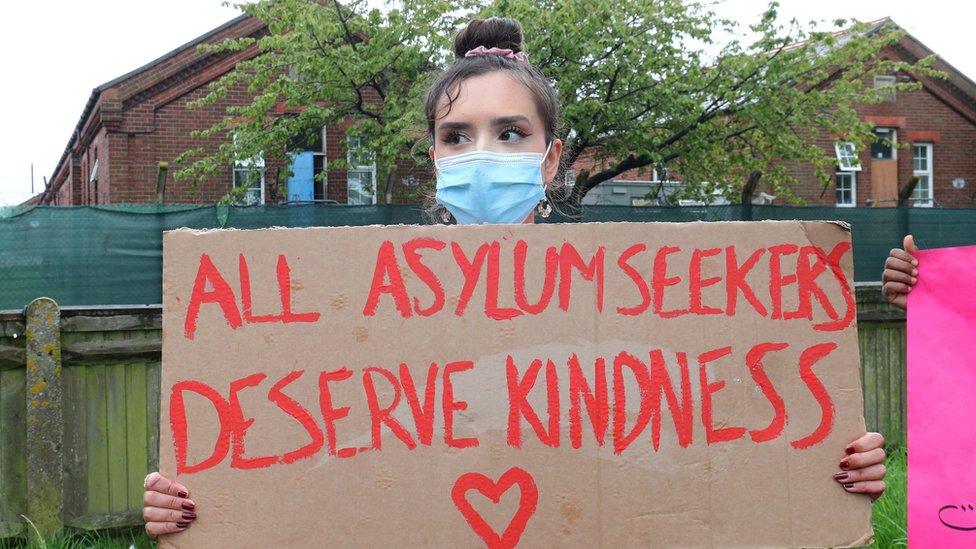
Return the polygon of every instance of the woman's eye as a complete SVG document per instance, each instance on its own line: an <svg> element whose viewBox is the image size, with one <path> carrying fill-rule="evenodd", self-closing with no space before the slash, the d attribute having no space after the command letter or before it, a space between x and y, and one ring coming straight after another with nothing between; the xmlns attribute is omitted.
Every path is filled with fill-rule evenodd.
<svg viewBox="0 0 976 549"><path fill-rule="evenodd" d="M444 141L446 143L455 145L463 143L469 141L465 136L459 133L452 133L445 138Z"/></svg>
<svg viewBox="0 0 976 549"><path fill-rule="evenodd" d="M500 136L501 141L509 141L516 142L527 136L525 132L517 128L513 127L505 130Z"/></svg>

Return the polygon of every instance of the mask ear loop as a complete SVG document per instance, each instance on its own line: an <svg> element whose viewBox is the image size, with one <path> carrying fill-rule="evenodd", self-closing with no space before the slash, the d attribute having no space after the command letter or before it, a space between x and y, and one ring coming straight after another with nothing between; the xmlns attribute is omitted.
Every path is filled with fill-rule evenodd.
<svg viewBox="0 0 976 549"><path fill-rule="evenodd" d="M536 214L543 218L548 218L552 211L552 207L547 197L545 197L536 205ZM542 173L542 168L549 154L553 141L550 141L542 160L540 164L540 176ZM543 177L542 183L544 194L546 190L546 184Z"/></svg>

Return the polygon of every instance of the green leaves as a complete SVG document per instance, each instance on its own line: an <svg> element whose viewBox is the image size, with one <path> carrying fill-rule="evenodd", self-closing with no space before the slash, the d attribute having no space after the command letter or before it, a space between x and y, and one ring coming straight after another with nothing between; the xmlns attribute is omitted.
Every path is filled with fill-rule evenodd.
<svg viewBox="0 0 976 549"><path fill-rule="evenodd" d="M329 127L342 126L348 133L363 136L367 147L374 151L380 181L385 181L385 175L398 161L408 158L425 122L421 109L422 85L446 59L447 46L462 14L453 3L439 1L407 2L384 10L370 9L366 1L267 0L240 6L243 11L267 23L269 34L257 39L238 39L200 48L205 52L220 53L255 48L258 55L237 64L236 68L212 83L207 95L189 104L190 108L208 107L242 90L254 98L246 105L226 108L226 117L193 136L202 139L219 138L225 141L216 151L196 148L178 158L182 168L173 176L198 184L235 160L261 154L283 158L293 137ZM231 131L237 136L236 144L229 139ZM331 166L341 167L341 160Z"/></svg>
<svg viewBox="0 0 976 549"><path fill-rule="evenodd" d="M648 170L667 164L686 183L684 192L691 198L718 190L730 197L750 196L759 180L788 197L793 175L782 164L797 162L826 181L834 169L833 151L817 144L840 135L862 147L872 139L870 126L860 121L856 106L883 101L885 94L873 88L874 74L908 75L895 85L899 90L917 87L914 76L938 76L927 59L913 64L881 56L879 52L902 36L896 28L835 21L830 33L793 23L779 27L775 2L748 29L750 40L739 38L747 30L716 16L706 3L672 0L498 0L486 3L413 0L390 2L382 9L372 9L365 0L263 0L240 8L268 24L269 33L261 38L232 40L203 49L217 53L256 48L259 53L213 83L208 94L191 105L202 108L243 89L254 98L248 105L227 109L227 116L196 137L228 140L232 129L239 139L206 155L198 148L183 155L176 179L205 180L237 158L250 158L259 153L283 156L293 136L337 126L362 137L367 148L374 151L381 186L397 164L425 157L422 98L431 79L453 58L450 48L455 33L472 15L512 17L522 22L529 59L552 81L563 108L564 159L567 166L584 156L596 159L598 166L582 174L564 199L577 203L593 187L630 169Z"/></svg>

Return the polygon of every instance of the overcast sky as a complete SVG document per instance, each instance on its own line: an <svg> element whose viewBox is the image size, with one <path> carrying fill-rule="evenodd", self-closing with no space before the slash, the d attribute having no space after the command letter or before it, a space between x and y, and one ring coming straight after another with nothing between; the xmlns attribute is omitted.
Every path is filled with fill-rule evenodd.
<svg viewBox="0 0 976 549"><path fill-rule="evenodd" d="M20 203L31 195L30 167L33 162L36 192L43 188L43 177L50 177L93 88L155 59L238 15L236 9L222 5L220 0L168 0L164 2L141 0L99 0L73 1L35 0L28 2L8 2L4 7L4 29L0 36L0 70L5 84L0 91L3 109L0 137L0 205ZM887 0L782 0L780 12L784 23L794 17L803 21L855 18L866 21L888 16L969 77L976 80L976 57L971 33L976 7L958 0ZM719 13L746 24L755 20L767 3L763 0L726 0L718 6Z"/></svg>

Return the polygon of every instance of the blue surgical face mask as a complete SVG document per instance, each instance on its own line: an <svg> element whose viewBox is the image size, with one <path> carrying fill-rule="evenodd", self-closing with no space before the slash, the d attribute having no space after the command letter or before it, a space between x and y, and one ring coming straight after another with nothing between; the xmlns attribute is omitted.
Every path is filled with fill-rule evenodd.
<svg viewBox="0 0 976 549"><path fill-rule="evenodd" d="M446 207L459 224L500 223L518 224L524 221L535 207L545 196L542 172L542 164L551 146L551 141L545 153L507 153L488 151L478 151L440 158L435 161L437 176L436 201Z"/></svg>

